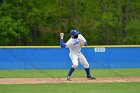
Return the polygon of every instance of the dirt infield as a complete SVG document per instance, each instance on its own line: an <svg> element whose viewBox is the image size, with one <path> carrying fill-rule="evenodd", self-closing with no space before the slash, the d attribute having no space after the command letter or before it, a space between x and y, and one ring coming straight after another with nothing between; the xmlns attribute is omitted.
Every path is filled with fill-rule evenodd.
<svg viewBox="0 0 140 93"><path fill-rule="evenodd" d="M86 78L72 78L71 81L66 81L66 78L0 78L0 84L36 84L51 83L105 83L120 82L140 82L140 77L97 77L97 79L95 80L89 80Z"/></svg>

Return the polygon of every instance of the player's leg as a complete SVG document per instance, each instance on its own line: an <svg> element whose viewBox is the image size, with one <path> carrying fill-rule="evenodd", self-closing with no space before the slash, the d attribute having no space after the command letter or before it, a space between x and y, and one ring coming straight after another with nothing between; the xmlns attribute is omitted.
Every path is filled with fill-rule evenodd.
<svg viewBox="0 0 140 93"><path fill-rule="evenodd" d="M84 55L81 53L79 57L79 61L84 67L86 72L87 78L92 79L97 79L90 74L90 70L89 65Z"/></svg>
<svg viewBox="0 0 140 93"><path fill-rule="evenodd" d="M78 56L73 54L74 55L70 54L70 57L73 64L69 71L67 76L67 80L70 80L70 77L76 68L77 68L78 64Z"/></svg>

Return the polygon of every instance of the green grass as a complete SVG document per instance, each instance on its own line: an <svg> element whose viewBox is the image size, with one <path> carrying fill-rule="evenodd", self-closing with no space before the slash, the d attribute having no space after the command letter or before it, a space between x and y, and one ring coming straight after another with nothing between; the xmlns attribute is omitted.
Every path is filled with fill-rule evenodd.
<svg viewBox="0 0 140 93"><path fill-rule="evenodd" d="M66 83L61 83L63 84L35 84L37 85L33 84L24 84L20 85L22 84L12 85L0 85L0 93L139 93L140 91L140 83L97 83L81 84L73 84L75 83L70 84Z"/></svg>
<svg viewBox="0 0 140 93"><path fill-rule="evenodd" d="M0 93L139 93L140 91L140 82L137 83L131 82L127 83L66 83L48 84L12 84L8 85L4 84L0 84ZM68 70L0 70L0 78L4 78L5 77L9 78L16 77L66 77ZM95 75L97 77L107 77L112 76L110 77L122 76L120 77L129 76L140 76L140 68L128 68L126 69L91 69L91 73ZM73 73L72 77L85 77L85 71L82 69L78 69Z"/></svg>
<svg viewBox="0 0 140 93"><path fill-rule="evenodd" d="M9 78L10 76L10 78L15 77L20 77L18 78L23 77L66 77L67 74L69 70L0 70L0 78L5 78L5 77ZM140 76L140 68L126 68L124 69L91 69L91 74L95 75L95 77L111 77L109 76L113 77L120 76L120 77L127 76ZM72 77L85 77L86 75L84 69L78 69L73 73Z"/></svg>

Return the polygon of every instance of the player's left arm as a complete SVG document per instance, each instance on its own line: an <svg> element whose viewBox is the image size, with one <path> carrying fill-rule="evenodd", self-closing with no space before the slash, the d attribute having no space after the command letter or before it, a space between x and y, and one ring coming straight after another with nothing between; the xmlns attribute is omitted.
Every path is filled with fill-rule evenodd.
<svg viewBox="0 0 140 93"><path fill-rule="evenodd" d="M84 44L84 46L88 46L87 41L85 41Z"/></svg>
<svg viewBox="0 0 140 93"><path fill-rule="evenodd" d="M80 34L79 34L78 38L79 37L82 44L82 45L87 46L88 44L85 38Z"/></svg>

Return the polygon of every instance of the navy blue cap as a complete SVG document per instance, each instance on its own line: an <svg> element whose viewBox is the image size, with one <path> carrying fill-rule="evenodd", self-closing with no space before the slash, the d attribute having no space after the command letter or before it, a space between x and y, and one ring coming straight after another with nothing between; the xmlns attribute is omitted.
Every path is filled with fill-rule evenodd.
<svg viewBox="0 0 140 93"><path fill-rule="evenodd" d="M70 35L78 35L80 33L75 30L70 30Z"/></svg>

